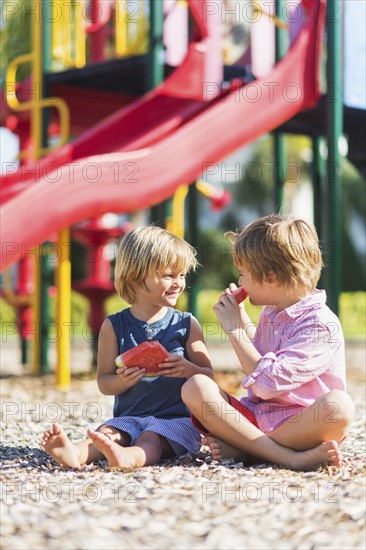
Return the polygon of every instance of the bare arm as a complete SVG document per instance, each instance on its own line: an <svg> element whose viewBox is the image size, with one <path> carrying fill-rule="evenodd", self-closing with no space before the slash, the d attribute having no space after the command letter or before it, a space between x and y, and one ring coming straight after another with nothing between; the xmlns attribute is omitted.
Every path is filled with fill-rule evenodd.
<svg viewBox="0 0 366 550"><path fill-rule="evenodd" d="M258 364L262 357L260 353L256 349L252 343L245 330L246 329L236 329L236 330L227 334L234 350L236 353L242 368L246 374L251 374L256 368Z"/></svg>
<svg viewBox="0 0 366 550"><path fill-rule="evenodd" d="M216 304L213 309L223 329L228 336L230 341L243 369L246 374L251 374L255 369L262 357L253 344L252 339L254 335L254 327L242 304L239 307L236 302L235 297L230 294L224 294Z"/></svg>
<svg viewBox="0 0 366 550"><path fill-rule="evenodd" d="M212 364L205 344L203 338L203 332L201 327L196 318L192 316L191 321L190 334L186 344L187 355L193 366L191 377L194 374L204 374L212 378L213 378Z"/></svg>
<svg viewBox="0 0 366 550"><path fill-rule="evenodd" d="M244 304L240 304L239 307L241 320L242 322L242 326L248 338L252 341L254 340L256 332L256 326L251 320L245 308Z"/></svg>
<svg viewBox="0 0 366 550"><path fill-rule="evenodd" d="M250 340L253 341L256 332L256 328L249 316L245 308L244 302L238 304L241 325L236 328L244 328L247 335ZM230 283L229 288L225 289L223 295L233 294L238 288L235 283Z"/></svg>
<svg viewBox="0 0 366 550"><path fill-rule="evenodd" d="M203 340L203 332L197 320L192 315L191 322L190 333L186 345L188 360L180 355L172 355L161 364L161 374L168 376L189 378L195 374L204 374L213 379L214 374L212 368L211 361L205 344Z"/></svg>
<svg viewBox="0 0 366 550"><path fill-rule="evenodd" d="M122 371L115 366L115 359L119 354L119 346L110 320L106 319L103 323L100 331L98 345L97 376L97 381L99 389L104 395L117 395L123 393L138 382L146 371L137 367L132 367Z"/></svg>

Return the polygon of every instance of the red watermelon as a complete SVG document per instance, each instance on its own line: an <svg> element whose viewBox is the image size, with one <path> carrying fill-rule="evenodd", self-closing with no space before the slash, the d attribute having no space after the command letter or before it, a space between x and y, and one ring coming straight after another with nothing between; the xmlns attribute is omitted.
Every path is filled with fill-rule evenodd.
<svg viewBox="0 0 366 550"><path fill-rule="evenodd" d="M239 304L249 295L243 287L240 287L234 291L233 294L234 295L237 302Z"/></svg>
<svg viewBox="0 0 366 550"><path fill-rule="evenodd" d="M163 362L165 358L169 357L167 350L157 341L152 341L150 342L144 342L134 347L118 356L115 361L117 367L125 366L128 367L137 367L144 368L146 371L145 376L154 376L159 375L160 371L158 365Z"/></svg>

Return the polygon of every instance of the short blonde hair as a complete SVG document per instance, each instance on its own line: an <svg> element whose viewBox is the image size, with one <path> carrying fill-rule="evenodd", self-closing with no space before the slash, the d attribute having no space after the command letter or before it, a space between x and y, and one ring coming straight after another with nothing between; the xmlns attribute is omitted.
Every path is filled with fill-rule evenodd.
<svg viewBox="0 0 366 550"><path fill-rule="evenodd" d="M196 250L184 240L160 227L150 225L134 229L123 237L119 245L115 268L115 287L120 297L131 305L134 301L137 287L144 284L147 276L157 277L169 268L181 272L187 272L197 268Z"/></svg>
<svg viewBox="0 0 366 550"><path fill-rule="evenodd" d="M226 234L234 245L233 250L234 262L238 265L245 265L255 280L261 282L266 281L270 272L274 274L279 283L290 288L304 288L310 291L314 290L318 282L323 265L318 236L314 226L306 220L273 214L258 219L246 226L239 232Z"/></svg>

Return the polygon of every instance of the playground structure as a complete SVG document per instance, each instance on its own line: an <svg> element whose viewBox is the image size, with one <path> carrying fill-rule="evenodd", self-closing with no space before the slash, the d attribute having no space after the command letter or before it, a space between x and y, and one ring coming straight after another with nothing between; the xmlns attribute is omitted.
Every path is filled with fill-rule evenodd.
<svg viewBox="0 0 366 550"><path fill-rule="evenodd" d="M90 114L82 107L83 116L78 115L83 87L55 84L56 78L49 76L47 86L43 86L46 72L41 60L46 38L46 23L40 12L37 19L43 27L33 24L33 53L15 60L9 68L6 85L9 123L19 134L23 148L21 168L2 175L1 218L3 242L1 264L4 269L37 253L36 271L40 271L43 258L41 244L48 239L56 242L57 264L58 326L63 328L58 343L57 381L60 387L67 387L70 378L68 360L70 312L70 261L69 256L70 228L83 220L91 220L88 227L71 229L76 237L99 248L98 260L91 265L87 280L79 284L78 289L95 302L92 325L97 329L102 315L101 304L112 291L108 264L103 259L102 249L109 240L124 233L124 227L104 228L99 221L106 212L127 213L151 207L173 197L173 215L166 227L183 234L182 206L190 184L196 182L205 167L225 159L230 153L281 126L301 111L314 108L320 96L318 75L325 20L326 1L300 3L305 21L293 45L286 54L278 39L278 62L267 76L248 80L244 71L223 87L208 42L215 33L220 18L210 9L218 4L201 0L188 1L194 27L185 59L165 80L162 59L162 3L156 0L150 4L149 53L151 91L131 103L131 94L99 91L98 105ZM62 46L73 42L62 34L60 26L53 28L54 50L63 52L62 64L75 67L69 81L82 71L87 81L94 63L99 72L104 64L103 52L113 36L116 54L133 66L132 47L128 45L128 18L120 17L127 4L141 6L137 3L91 1L91 23L80 30L81 13L77 11L73 29L76 47L67 49ZM38 95L32 102L30 81L18 85L16 75L19 66L26 61L32 61L32 82L39 82ZM330 190L337 189L337 147L329 144ZM217 204L228 200L205 182L199 182L196 187ZM41 319L41 277L38 272L33 300L36 319ZM333 215L339 208L337 193L331 192L329 204L332 231L335 226ZM48 122L48 133L42 129L43 108L53 108L53 117ZM47 134L59 136L59 143L52 152L47 145ZM137 44L146 33L146 18L142 18L142 23L134 38ZM90 66L85 69L86 57L85 39L89 33ZM334 142L341 131L338 121L329 134ZM57 90L58 98L47 98L44 88ZM278 16L276 31L279 36L285 32ZM35 366L42 363L40 348L34 359ZM328 32L328 41L340 39ZM26 276L19 266L19 281ZM8 299L15 298L8 286ZM329 64L338 62L329 54ZM112 14L117 24L111 28ZM207 80L208 75L215 75L216 80ZM337 116L330 114L330 120L338 120ZM69 142L70 129L75 138ZM31 252L38 243L38 253ZM188 9L179 1L180 9ZM62 0L56 4L62 10ZM32 140L26 135L30 129ZM35 1L35 10L41 5ZM141 65L140 57L134 61Z"/></svg>
<svg viewBox="0 0 366 550"><path fill-rule="evenodd" d="M96 364L96 358L97 344L99 332L105 317L104 304L105 300L114 294L115 290L114 286L111 280L111 265L110 260L105 253L107 245L111 240L119 238L133 228L132 224L128 223L110 228L104 226L102 217L90 220L83 224L73 227L72 232L74 238L81 243L86 245L93 252L87 256L87 276L81 281L77 281L73 283L73 288L82 295L89 299L90 306L89 325L91 330L94 356L92 364Z"/></svg>

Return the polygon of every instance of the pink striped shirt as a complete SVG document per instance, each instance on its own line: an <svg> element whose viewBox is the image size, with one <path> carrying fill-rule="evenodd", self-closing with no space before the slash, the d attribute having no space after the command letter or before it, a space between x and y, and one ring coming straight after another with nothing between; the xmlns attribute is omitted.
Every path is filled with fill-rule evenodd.
<svg viewBox="0 0 366 550"><path fill-rule="evenodd" d="M273 306L265 306L261 313L253 342L262 357L255 370L249 375L243 378L242 385L248 392L248 396L241 398L241 402L255 414L260 429L265 432L272 431L290 417L301 414L301 410L312 405L317 398L334 389L345 389L345 356L343 332L339 320L326 304L326 294L324 290L316 290L315 292L286 309L279 311ZM334 411L329 409L329 421ZM314 416L318 411L314 410Z"/></svg>

